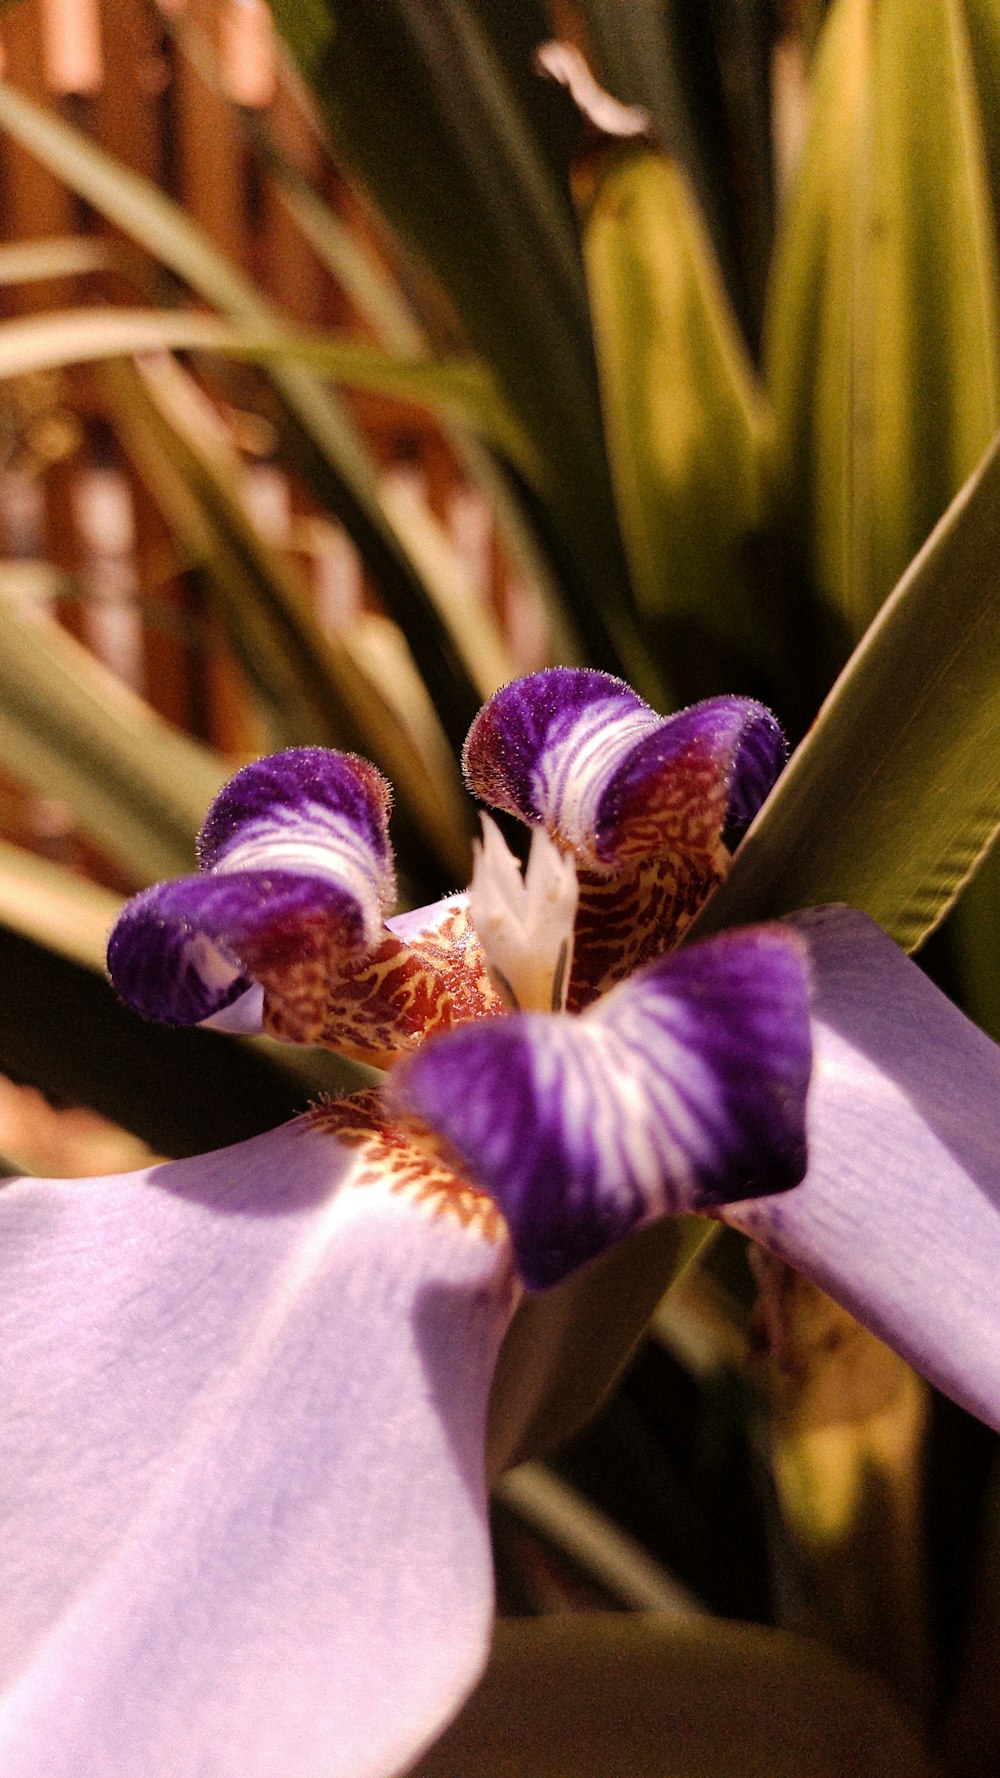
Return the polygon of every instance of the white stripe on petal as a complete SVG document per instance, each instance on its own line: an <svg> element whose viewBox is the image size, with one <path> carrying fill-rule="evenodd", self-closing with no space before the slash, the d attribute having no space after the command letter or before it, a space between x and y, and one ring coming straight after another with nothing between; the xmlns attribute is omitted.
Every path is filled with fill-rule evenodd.
<svg viewBox="0 0 1000 1778"><path fill-rule="evenodd" d="M577 851L591 856L600 800L614 774L640 740L662 725L662 719L646 708L611 717L610 711L619 706L617 698L614 703L596 704L585 709L571 723L555 725L536 768L533 787L538 807L549 827Z"/></svg>

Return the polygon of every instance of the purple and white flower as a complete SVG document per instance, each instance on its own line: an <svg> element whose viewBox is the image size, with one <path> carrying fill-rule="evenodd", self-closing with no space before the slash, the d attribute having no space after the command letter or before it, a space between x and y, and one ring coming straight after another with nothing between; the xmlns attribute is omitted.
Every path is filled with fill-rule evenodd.
<svg viewBox="0 0 1000 1778"><path fill-rule="evenodd" d="M487 818L470 893L394 919L387 786L367 762L311 748L247 766L220 795L203 828L198 874L135 898L113 933L108 961L118 990L145 1016L217 1024L330 1046L393 1071L386 1084L215 1156L85 1184L23 1180L0 1191L1 1499L0 1765L7 1778L84 1778L111 1771L163 1778L373 1778L405 1767L459 1704L485 1657L491 1612L483 1436L492 1366L521 1288L546 1288L656 1216L691 1210L727 1218L809 1273L959 1400L1000 1426L995 1280L1000 1259L1000 1056L864 915L833 908L676 948L781 768L785 748L773 717L746 699L714 699L665 720L606 675L560 668L507 686L476 719L464 755L471 790L534 830L524 876Z"/></svg>

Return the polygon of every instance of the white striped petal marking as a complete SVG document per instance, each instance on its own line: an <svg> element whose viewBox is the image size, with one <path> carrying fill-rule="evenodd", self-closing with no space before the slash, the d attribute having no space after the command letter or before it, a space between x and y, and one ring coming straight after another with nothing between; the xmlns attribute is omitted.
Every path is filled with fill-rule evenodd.
<svg viewBox="0 0 1000 1778"><path fill-rule="evenodd" d="M404 1064L396 1084L403 1097L449 1144L470 1176L492 1194L508 1220L521 1277L531 1289L552 1285L638 1226L663 1214L704 1209L760 1191L782 1191L797 1183L805 1168L805 1103L811 1063L807 954L797 934L783 926L763 926L725 934L650 965L579 1017L530 1013L467 1027L430 1044Z"/></svg>

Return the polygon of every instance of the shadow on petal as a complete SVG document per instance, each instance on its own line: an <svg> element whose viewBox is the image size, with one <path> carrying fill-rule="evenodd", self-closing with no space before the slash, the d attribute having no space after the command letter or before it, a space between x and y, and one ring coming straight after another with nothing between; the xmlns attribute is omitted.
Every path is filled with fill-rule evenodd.
<svg viewBox="0 0 1000 1778"><path fill-rule="evenodd" d="M146 1778L153 1773L179 1778L381 1778L412 1760L469 1691L486 1653L493 1600L482 1456L488 1386L510 1307L508 1246L372 1177L362 1152L303 1122L198 1162L89 1182L22 1181L0 1191L0 1475L0 1583L5 1603L0 1638L0 1767L7 1778Z"/></svg>

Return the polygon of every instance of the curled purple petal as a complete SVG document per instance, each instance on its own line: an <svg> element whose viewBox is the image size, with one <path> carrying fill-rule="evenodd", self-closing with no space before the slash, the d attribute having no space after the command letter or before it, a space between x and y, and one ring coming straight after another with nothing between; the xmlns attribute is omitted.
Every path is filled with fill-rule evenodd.
<svg viewBox="0 0 1000 1778"><path fill-rule="evenodd" d="M726 934L651 965L578 1018L530 1013L462 1029L433 1042L404 1064L394 1083L404 1099L444 1137L468 1171L496 1199L509 1225L521 1276L530 1288L548 1287L644 1222L670 1212L696 1210L747 1194L751 1179L762 1189L784 1191L801 1178L805 1166L804 1115L811 1054L805 950L795 933L769 925Z"/></svg>
<svg viewBox="0 0 1000 1778"><path fill-rule="evenodd" d="M800 1185L784 1196L728 1205L722 1216L810 1277L947 1394L1000 1431L1000 1343L997 1338L998 1280L1000 1276L1000 1050L968 1021L867 916L843 907L796 915L793 924L808 946L815 983L814 1023L815 1063L808 1107L809 1167Z"/></svg>
<svg viewBox="0 0 1000 1778"><path fill-rule="evenodd" d="M357 870L374 879L384 902L390 903L395 894L388 828L391 789L376 768L362 758L317 747L300 747L266 757L242 768L224 787L211 806L198 838L199 860L203 870L254 868L314 872L340 880Z"/></svg>
<svg viewBox="0 0 1000 1778"><path fill-rule="evenodd" d="M180 1778L378 1778L408 1765L473 1684L488 1645L492 1592L483 1471L483 1421L496 1350L510 1314L510 1249L462 1182L447 1183L358 1100L217 1154L143 1173L90 1181L19 1181L0 1190L0 1526L0 1766L6 1778L86 1778L138 1773Z"/></svg>
<svg viewBox="0 0 1000 1778"><path fill-rule="evenodd" d="M154 887L129 902L110 937L107 967L117 991L141 1015L179 1025L216 1018L244 996L255 980L287 993L299 1006L309 1002L311 1024L320 1023L330 959L361 954L381 937L383 912L395 894L388 826L389 789L374 767L356 757L316 748L298 748L255 762L237 773L212 804L199 840L202 874Z"/></svg>
<svg viewBox="0 0 1000 1778"><path fill-rule="evenodd" d="M668 718L661 718L620 681L595 671L557 668L512 683L490 700L474 723L465 744L464 765L470 788L485 800L532 823L542 823L585 863L606 870L671 851L712 855L723 833L736 834L744 829L770 789L787 755L777 721L760 704L734 697L710 699Z"/></svg>
<svg viewBox="0 0 1000 1778"><path fill-rule="evenodd" d="M306 951L309 928L319 925L344 953L362 948L367 936L361 909L352 895L337 884L306 874L246 869L231 874L191 876L156 886L130 900L114 927L108 947L108 970L118 994L142 1016L178 1026L200 1023L225 1011L248 992L256 969Z"/></svg>
<svg viewBox="0 0 1000 1778"><path fill-rule="evenodd" d="M660 720L625 682L591 669L552 668L512 682L488 700L471 727L464 748L463 767L470 789L483 800L531 822L551 820L555 812L545 799L549 786L541 774L547 764L549 778L553 777L559 760L605 730L645 732Z"/></svg>

